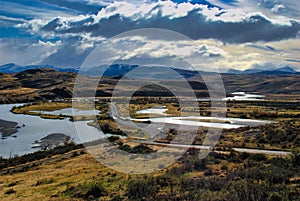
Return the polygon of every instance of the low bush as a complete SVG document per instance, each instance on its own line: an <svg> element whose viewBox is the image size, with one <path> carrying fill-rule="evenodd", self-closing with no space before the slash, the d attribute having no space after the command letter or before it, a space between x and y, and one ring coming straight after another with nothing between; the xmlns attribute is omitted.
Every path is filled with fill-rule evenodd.
<svg viewBox="0 0 300 201"><path fill-rule="evenodd" d="M69 195L71 197L78 198L82 198L86 200L89 199L96 199L107 195L107 193L105 189L102 185L101 183L93 181L79 185L74 187L75 186L68 187L66 191L65 190L65 194Z"/></svg>

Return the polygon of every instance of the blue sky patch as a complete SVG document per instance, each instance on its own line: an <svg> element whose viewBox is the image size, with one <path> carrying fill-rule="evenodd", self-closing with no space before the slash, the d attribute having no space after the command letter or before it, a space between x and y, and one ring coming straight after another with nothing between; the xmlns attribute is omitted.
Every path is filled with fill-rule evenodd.
<svg viewBox="0 0 300 201"><path fill-rule="evenodd" d="M208 7L218 7L205 0L174 0L172 1L178 3L189 2L193 4L199 4L208 5Z"/></svg>

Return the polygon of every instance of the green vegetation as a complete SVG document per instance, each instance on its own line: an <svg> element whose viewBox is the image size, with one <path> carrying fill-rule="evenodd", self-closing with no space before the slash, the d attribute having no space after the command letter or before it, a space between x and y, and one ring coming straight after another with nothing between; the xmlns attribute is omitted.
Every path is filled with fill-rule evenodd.
<svg viewBox="0 0 300 201"><path fill-rule="evenodd" d="M300 188L299 184L300 168L299 152L295 152L293 156L284 158L278 157L267 157L261 154L252 154L231 152L227 153L212 152L206 159L199 160L198 155L198 151L190 149L179 161L161 171L145 175L127 175L119 173L104 167L87 154L44 165L38 166L28 171L18 173L18 181L14 175L4 175L0 177L0 191L5 199L11 200L34 191L34 193L30 195L42 197L46 200L51 200L49 196L58 200L132 200L136 201L141 200L204 200L219 201L244 200L248 201L257 200L287 200L296 201L299 197ZM137 151L139 153L143 152L140 147ZM136 145L129 150L133 150ZM142 147L143 150L148 148ZM22 190L26 187L26 191Z"/></svg>
<svg viewBox="0 0 300 201"><path fill-rule="evenodd" d="M232 101L228 102L227 107L228 107L227 114L228 117L246 118L257 119L274 119L279 120L295 118L300 118L300 102L295 100L266 100L264 101Z"/></svg>
<svg viewBox="0 0 300 201"><path fill-rule="evenodd" d="M6 192L5 190L5 194L12 194L16 192L13 188L8 189Z"/></svg>
<svg viewBox="0 0 300 201"><path fill-rule="evenodd" d="M195 156L188 156L182 159L182 165L169 168L165 173L157 176L147 176L140 177L129 183L126 193L129 200L220 200L245 200L249 201L256 200L297 200L299 195L299 187L291 182L291 179L299 173L299 167L295 166L290 159L276 158L266 158L256 161L261 156L257 155L248 155L245 159L245 154L240 154L232 153L227 156L215 154L210 155L206 161L207 167L203 166L204 170L195 168L194 164L198 162ZM223 170L218 166L224 161L230 161L230 166L228 170ZM194 176L203 171L203 176Z"/></svg>
<svg viewBox="0 0 300 201"><path fill-rule="evenodd" d="M101 183L95 182L96 181L92 181L87 183L76 185L78 186L71 186L67 187L67 189L64 193L70 196L71 197L78 198L82 198L86 200L93 200L99 198L99 197L107 195L107 193Z"/></svg>
<svg viewBox="0 0 300 201"><path fill-rule="evenodd" d="M298 119L292 119L290 120L283 120L276 123L255 127L245 127L234 129L224 130L222 135L219 141L217 146L222 147L236 147L259 148L267 149L284 150L292 150L300 148L300 135L299 137L300 129L300 124ZM200 143L203 139L203 135L205 131L199 131L196 142L194 143Z"/></svg>
<svg viewBox="0 0 300 201"><path fill-rule="evenodd" d="M135 147L132 147L128 145L121 142L118 143L118 148L129 153L142 154L147 154L155 152L155 151L150 148L147 146L142 144L134 146Z"/></svg>

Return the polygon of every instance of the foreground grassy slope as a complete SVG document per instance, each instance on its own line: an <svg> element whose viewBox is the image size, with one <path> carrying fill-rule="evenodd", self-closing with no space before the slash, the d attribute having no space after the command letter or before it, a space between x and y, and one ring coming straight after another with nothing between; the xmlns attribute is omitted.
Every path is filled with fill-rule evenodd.
<svg viewBox="0 0 300 201"><path fill-rule="evenodd" d="M155 173L144 175L128 175L116 172L103 166L88 154L81 155L58 161L37 166L30 169L24 172L14 173L10 175L4 175L0 177L0 190L1 200L50 200L54 201L71 200L190 200L247 200L297 200L299 196L299 153L290 158L282 158L266 157L262 155L238 154L233 152L226 154L211 153L210 156L203 160L197 159L197 152L191 151L178 162L164 170Z"/></svg>

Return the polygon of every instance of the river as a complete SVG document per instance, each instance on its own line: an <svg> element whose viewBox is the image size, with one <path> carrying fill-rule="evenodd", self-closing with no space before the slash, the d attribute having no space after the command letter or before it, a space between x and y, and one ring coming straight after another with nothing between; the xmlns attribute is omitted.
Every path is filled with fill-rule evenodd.
<svg viewBox="0 0 300 201"><path fill-rule="evenodd" d="M18 114L14 114L10 111L12 107L21 105L19 104L5 104L0 106L0 119L7 121L17 122L20 125L25 125L20 128L17 133L16 133L11 136L4 139L0 139L0 156L5 158L12 157L16 155L23 155L27 153L31 153L37 151L35 142L51 134L58 133L62 133L68 136L70 136L73 141L77 143L87 142L99 139L104 137L103 133L96 128L87 125L87 121L80 121L72 122L68 120L68 118L62 120L44 119L37 116ZM256 126L271 123L270 121L233 118L224 118L202 117L186 116L188 117L161 117L146 119L130 119L139 122L150 121L154 123L161 123L176 124L190 126L224 128L222 129L238 128L244 126ZM165 107L159 108L155 108L142 110L137 112L142 114L153 113L161 114L165 115L167 110ZM49 112L43 112L41 113L62 114L71 114L71 108ZM94 110L88 111L84 111L76 110L77 114L94 115L95 111ZM205 122L209 120L227 121L229 123L213 122ZM78 133L80 133L80 138L78 134Z"/></svg>
<svg viewBox="0 0 300 201"><path fill-rule="evenodd" d="M67 119L60 120L44 119L37 116L26 115L20 114L14 114L10 112L11 108L21 104L5 104L0 106L0 119L8 121L16 122L20 125L26 125L20 128L18 132L11 136L0 140L0 156L6 158L17 155L23 155L27 153L31 153L37 151L37 148L32 148L35 141L54 133L62 133L69 136L77 143L87 142L95 140L103 137L102 132L95 128L87 125L87 121L80 121L72 122ZM80 139L77 133L76 127L79 132L84 134L84 139Z"/></svg>

